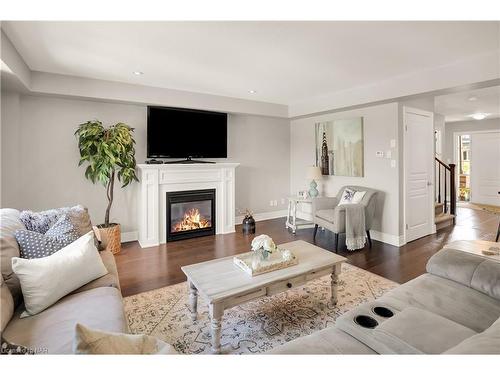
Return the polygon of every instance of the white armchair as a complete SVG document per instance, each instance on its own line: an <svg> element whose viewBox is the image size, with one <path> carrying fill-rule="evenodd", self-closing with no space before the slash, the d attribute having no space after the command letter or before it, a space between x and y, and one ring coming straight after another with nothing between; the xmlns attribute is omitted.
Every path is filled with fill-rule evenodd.
<svg viewBox="0 0 500 375"><path fill-rule="evenodd" d="M367 237L370 248L372 247L372 243L370 233L375 211L375 198L377 191L369 188L358 186L344 186L339 191L336 197L317 197L312 200L312 209L313 223L315 224L313 238L315 240L317 233L318 226L322 227L329 230L335 234L335 247L338 252L338 239L340 233L345 233L345 206L339 205L343 191L347 188L359 191L365 191L366 193L359 204L365 207L365 224Z"/></svg>

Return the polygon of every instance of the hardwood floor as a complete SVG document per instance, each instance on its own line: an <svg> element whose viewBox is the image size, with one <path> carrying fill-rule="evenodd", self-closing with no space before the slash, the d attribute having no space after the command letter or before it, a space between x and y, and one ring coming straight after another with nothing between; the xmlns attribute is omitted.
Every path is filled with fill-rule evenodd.
<svg viewBox="0 0 500 375"><path fill-rule="evenodd" d="M186 279L180 268L181 266L249 251L252 236L246 236L241 233L241 228L238 224L235 233L190 239L142 249L137 242L124 243L121 252L115 256L118 268L123 295L127 296L153 289L182 282ZM478 239L494 241L498 224L499 216L483 211L457 207L458 213L455 226L445 228L432 235L414 241L399 248L374 240L372 249L367 248L353 252L348 252L345 247L345 238L341 235L339 253L349 259L349 263L402 284L424 273L427 260L447 242L464 239ZM285 229L284 218L258 222L256 235L265 233L271 236L277 244L301 239L312 243L312 229L298 230L296 236ZM334 237L331 232L318 230L316 245L334 252Z"/></svg>

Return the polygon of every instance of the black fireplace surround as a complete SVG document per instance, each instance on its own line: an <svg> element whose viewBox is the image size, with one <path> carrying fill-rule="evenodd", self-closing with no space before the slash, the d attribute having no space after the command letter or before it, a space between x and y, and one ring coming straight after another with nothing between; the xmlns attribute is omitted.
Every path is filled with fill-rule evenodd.
<svg viewBox="0 0 500 375"><path fill-rule="evenodd" d="M216 194L216 189L206 189L204 190L178 191L166 193L166 224L167 242L203 236L214 235L216 226L215 205Z"/></svg>

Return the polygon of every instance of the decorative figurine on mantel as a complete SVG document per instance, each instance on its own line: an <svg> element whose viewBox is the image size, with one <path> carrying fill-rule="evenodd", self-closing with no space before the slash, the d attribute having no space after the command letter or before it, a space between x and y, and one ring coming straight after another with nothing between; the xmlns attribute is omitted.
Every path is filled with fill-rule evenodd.
<svg viewBox="0 0 500 375"><path fill-rule="evenodd" d="M317 184L315 180L319 180L322 176L321 169L318 167L311 166L313 167L309 167L307 175L307 177L310 181L311 179L309 193L309 197L313 198L318 197L319 193L317 189Z"/></svg>
<svg viewBox="0 0 500 375"><path fill-rule="evenodd" d="M256 229L255 219L254 219L251 211L247 209L246 209L244 218L242 222L242 233L245 234L255 234L255 227Z"/></svg>

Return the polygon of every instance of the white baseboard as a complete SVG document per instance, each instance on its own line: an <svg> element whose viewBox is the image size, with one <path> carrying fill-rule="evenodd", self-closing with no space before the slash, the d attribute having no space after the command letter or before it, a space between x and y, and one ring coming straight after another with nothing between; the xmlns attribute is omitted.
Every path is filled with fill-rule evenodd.
<svg viewBox="0 0 500 375"><path fill-rule="evenodd" d="M138 240L138 233L137 231L133 231L131 232L122 232L121 235L121 241L122 243L135 241Z"/></svg>
<svg viewBox="0 0 500 375"><path fill-rule="evenodd" d="M375 240L389 244L394 246L399 247L405 244L404 237L405 236L399 236L385 233L376 231L374 230L370 230L371 237L374 241Z"/></svg>
<svg viewBox="0 0 500 375"><path fill-rule="evenodd" d="M277 218L286 217L287 213L287 210L277 210L279 211L274 211L259 213L254 214L253 217L256 221L260 221L273 219ZM243 215L235 217L235 221L236 225L241 224L244 218L244 216Z"/></svg>

